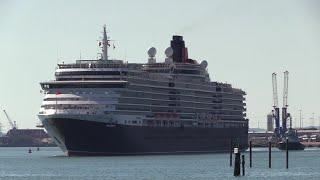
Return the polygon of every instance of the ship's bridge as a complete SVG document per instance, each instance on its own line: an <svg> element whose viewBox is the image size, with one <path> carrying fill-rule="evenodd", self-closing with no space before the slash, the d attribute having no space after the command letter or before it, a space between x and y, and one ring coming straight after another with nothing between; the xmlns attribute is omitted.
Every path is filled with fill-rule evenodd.
<svg viewBox="0 0 320 180"><path fill-rule="evenodd" d="M77 68L75 69L82 68L120 68L127 67L127 63L124 63L123 60L76 60L76 63L70 63L66 64L64 63L58 64L58 69L72 69Z"/></svg>
<svg viewBox="0 0 320 180"><path fill-rule="evenodd" d="M77 60L76 63L67 64L61 63L63 64L58 64L58 68L56 69L55 76L57 81L68 81L91 80L121 80L123 76L127 75L128 68L128 64L123 62L122 60Z"/></svg>

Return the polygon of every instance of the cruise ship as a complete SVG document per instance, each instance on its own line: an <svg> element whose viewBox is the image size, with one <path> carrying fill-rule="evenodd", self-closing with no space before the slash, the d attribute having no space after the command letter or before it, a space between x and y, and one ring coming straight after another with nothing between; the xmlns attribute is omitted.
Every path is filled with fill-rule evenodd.
<svg viewBox="0 0 320 180"><path fill-rule="evenodd" d="M108 51L110 42L104 25L103 32L103 37L100 44L102 50L101 57L94 60L78 60L74 63L58 63L55 73L55 80L48 81L40 83L44 97L38 116L48 133L67 156L127 155L146 154L204 153L224 152L229 151L231 146L237 146L243 150L248 147L248 121L246 114L245 92L240 89L233 88L230 84L211 81L207 67L209 62L196 60L188 57L188 51L182 36L174 35L169 47L164 51L166 58L159 62L156 58L156 49L152 47L148 51L148 57L141 63L132 63L122 60L108 58Z"/></svg>

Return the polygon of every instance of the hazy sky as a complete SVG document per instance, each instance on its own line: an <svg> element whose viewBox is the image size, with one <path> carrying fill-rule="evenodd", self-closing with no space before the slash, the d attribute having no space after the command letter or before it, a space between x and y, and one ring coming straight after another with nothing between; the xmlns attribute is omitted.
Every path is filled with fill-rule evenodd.
<svg viewBox="0 0 320 180"><path fill-rule="evenodd" d="M165 48L169 46L169 42L173 34L183 35L189 50L189 57L199 60L206 59L209 63L209 70L212 80L231 83L235 87L243 89L247 92L247 108L251 127L256 127L259 121L261 127L266 127L266 114L270 112L272 107L272 91L271 76L272 72L278 72L279 103L282 107L282 95L283 71L289 70L289 110L295 118L299 118L299 109L303 109L304 124L310 125L313 111L316 118L315 123L319 124L320 108L320 1L304 0L270 0L266 1L252 0L199 0L190 2L185 0L177 1L168 0L154 1L148 0L122 1L118 0L88 1L53 1L46 0L36 1L0 0L0 59L1 63L0 80L0 107L6 109L12 119L17 121L19 128L34 128L38 120L36 116L43 97L40 93L39 82L53 79L56 62L73 62L80 56L85 59L96 59L98 50L97 41L101 35L103 23L107 25L111 38L115 40L116 50L110 52L111 57L127 60L131 62L147 62L147 49L152 46L158 49L157 60L163 61ZM0 120L4 129L8 129L8 123L1 111Z"/></svg>

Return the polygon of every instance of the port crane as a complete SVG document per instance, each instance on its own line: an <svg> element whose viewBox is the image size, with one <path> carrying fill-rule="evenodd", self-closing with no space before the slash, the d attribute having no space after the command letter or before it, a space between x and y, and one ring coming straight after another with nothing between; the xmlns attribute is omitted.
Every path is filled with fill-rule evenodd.
<svg viewBox="0 0 320 180"><path fill-rule="evenodd" d="M279 119L280 115L278 103L278 99L277 86L277 74L275 73L273 73L272 76L273 95L273 104L274 102L273 109L274 107L273 113L273 117L275 120L275 125L276 125L275 129L275 133L277 137L280 137L281 132L280 127L280 121Z"/></svg>
<svg viewBox="0 0 320 180"><path fill-rule="evenodd" d="M12 129L17 129L16 121L12 121L11 119L5 110L3 110L4 113Z"/></svg>
<svg viewBox="0 0 320 180"><path fill-rule="evenodd" d="M282 124L280 127L280 110L278 105L278 101L277 82L277 74L275 73L272 74L272 78L273 94L273 101L274 103L273 108L274 108L273 112L273 116L275 120L275 126L276 124L275 132L277 137L279 137L283 136L288 129L287 128L287 122L289 118L290 124L290 128L292 128L292 123L290 113L287 112L288 104L288 87L289 73L290 72L286 71L284 73L284 77L283 96L283 102L281 118Z"/></svg>
<svg viewBox="0 0 320 180"><path fill-rule="evenodd" d="M290 118L290 114L288 112L287 114L288 100L288 77L289 73L290 72L286 71L284 73L284 80L283 95L283 99L282 116L282 129L283 133L287 131L287 119Z"/></svg>

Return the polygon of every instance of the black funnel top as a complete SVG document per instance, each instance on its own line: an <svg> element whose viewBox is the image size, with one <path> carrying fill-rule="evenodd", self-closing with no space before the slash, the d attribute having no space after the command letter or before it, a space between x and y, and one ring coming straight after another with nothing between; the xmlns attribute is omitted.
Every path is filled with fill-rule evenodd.
<svg viewBox="0 0 320 180"><path fill-rule="evenodd" d="M185 48L185 42L183 41L183 37L181 36L175 36L177 35L173 36L173 40L171 42L171 47L173 50L173 62L183 62L183 52Z"/></svg>

